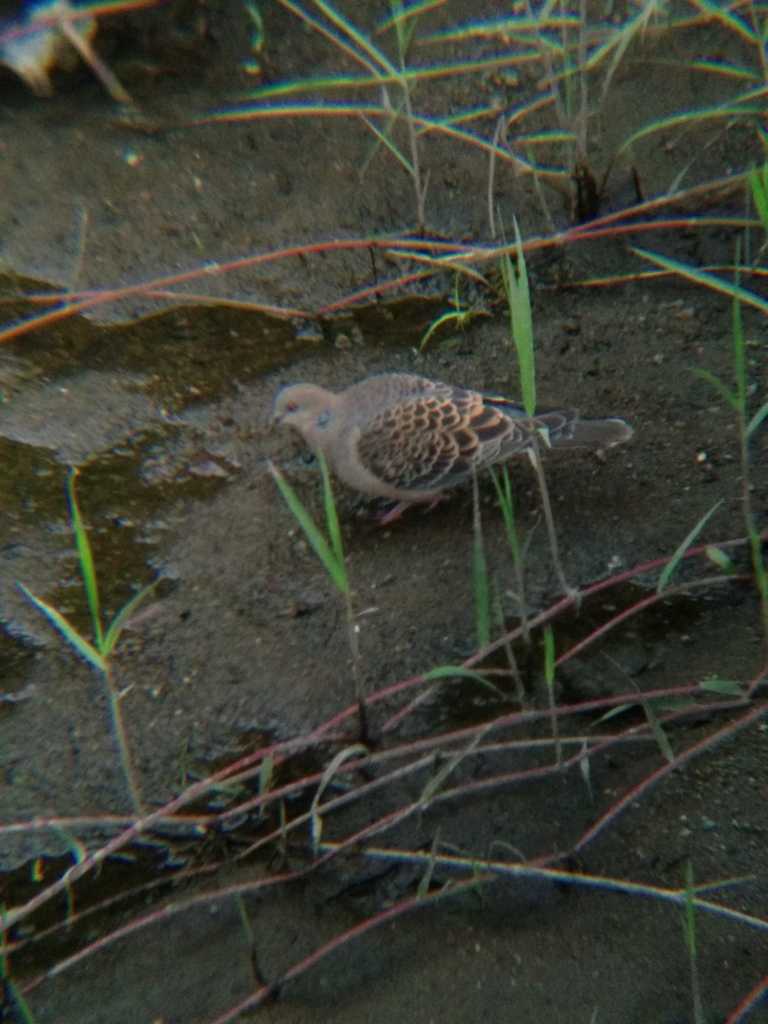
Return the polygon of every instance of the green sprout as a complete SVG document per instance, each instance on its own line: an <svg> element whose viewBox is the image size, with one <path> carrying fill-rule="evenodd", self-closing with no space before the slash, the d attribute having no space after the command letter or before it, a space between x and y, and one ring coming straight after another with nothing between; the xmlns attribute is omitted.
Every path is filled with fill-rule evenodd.
<svg viewBox="0 0 768 1024"><path fill-rule="evenodd" d="M353 609L351 588L347 571L340 526L327 463L321 451L317 456L322 476L324 513L327 537L316 524L309 512L282 473L274 464L270 463L270 471L282 496L332 582L343 598L346 614L348 637L352 658L352 666L361 724L361 739L367 737L367 721L359 667L360 656L359 645L359 627Z"/></svg>
<svg viewBox="0 0 768 1024"><path fill-rule="evenodd" d="M100 673L106 684L114 730L118 745L123 769L134 809L140 816L143 812L124 728L120 706L120 696L112 675L110 658L124 628L139 606L157 586L158 580L142 588L122 607L106 628L102 620L98 583L92 550L77 499L75 484L79 471L73 466L67 475L67 495L70 515L92 628L92 639L88 639L54 606L34 594L21 582L16 583L26 597L52 624L62 635L69 645Z"/></svg>
<svg viewBox="0 0 768 1024"><path fill-rule="evenodd" d="M138 591L121 609L105 629L102 620L99 592L94 560L87 531L83 521L76 496L75 481L80 471L72 466L67 477L67 495L70 513L93 633L93 640L88 640L54 606L34 595L23 583L18 582L19 587L25 595L49 620L75 650L98 671L105 674L109 671L109 659L127 623L140 605L157 586L157 580Z"/></svg>
<svg viewBox="0 0 768 1024"><path fill-rule="evenodd" d="M483 648L491 642L491 588L484 546L478 487L477 474L473 472L473 532L472 555L472 573L476 628L476 640L478 648Z"/></svg>
<svg viewBox="0 0 768 1024"><path fill-rule="evenodd" d="M270 471L284 500L303 531L312 548L338 591L348 601L350 594L350 589L339 522L333 494L328 466L323 454L319 452L318 459L322 475L324 509L328 538L323 534L294 490L277 467L270 463Z"/></svg>
<svg viewBox="0 0 768 1024"><path fill-rule="evenodd" d="M471 321L478 317L488 315L486 311L480 308L466 306L462 303L459 293L459 274L457 273L454 279L453 295L447 300L452 308L432 321L419 344L418 351L422 352L434 334L447 325L453 325L460 330L464 330Z"/></svg>
<svg viewBox="0 0 768 1024"><path fill-rule="evenodd" d="M698 967L696 923L696 898L697 892L694 882L693 868L690 859L686 864L683 915L683 929L684 939L689 958L694 1024L705 1024L705 1018L701 993L700 979Z"/></svg>
<svg viewBox="0 0 768 1024"><path fill-rule="evenodd" d="M523 406L527 415L535 421L536 403L536 384L534 338L529 284L523 245L518 225L514 220L516 268L507 252L501 257L501 275L510 315L510 331L517 354L518 372ZM532 446L528 453L537 476L548 533L551 553L555 570L564 593L573 596L575 592L566 581L559 552L559 548L549 494L541 460L538 433L546 447L549 442L544 427L531 431Z"/></svg>

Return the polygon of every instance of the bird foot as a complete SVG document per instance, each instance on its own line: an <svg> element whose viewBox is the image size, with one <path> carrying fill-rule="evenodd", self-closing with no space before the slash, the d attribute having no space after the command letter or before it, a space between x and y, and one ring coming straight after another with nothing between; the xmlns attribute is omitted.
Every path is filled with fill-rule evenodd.
<svg viewBox="0 0 768 1024"><path fill-rule="evenodd" d="M387 526L400 519L403 513L409 508L419 504L426 504L421 513L427 514L445 499L445 495L439 494L428 503L422 503L402 501L398 502L391 508L375 516L378 527Z"/></svg>
<svg viewBox="0 0 768 1024"><path fill-rule="evenodd" d="M407 508L411 507L412 503L408 502L397 502L394 506L382 512L376 513L374 517L377 526L382 527L387 526L399 519Z"/></svg>

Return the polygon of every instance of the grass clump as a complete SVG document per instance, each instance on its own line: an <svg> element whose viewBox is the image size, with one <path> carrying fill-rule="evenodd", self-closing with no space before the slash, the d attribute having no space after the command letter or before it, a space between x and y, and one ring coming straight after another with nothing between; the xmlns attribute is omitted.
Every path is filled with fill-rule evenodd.
<svg viewBox="0 0 768 1024"><path fill-rule="evenodd" d="M75 485L79 470L73 467L68 473L66 486L71 525L74 533L79 562L92 628L92 638L88 639L53 605L32 593L22 582L17 583L20 589L31 603L45 616L71 647L99 673L106 686L114 734L118 745L124 775L134 811L139 816L143 814L143 806L126 735L120 703L121 697L112 671L111 656L127 623L140 606L154 590L158 581L143 587L125 604L106 627L103 621L95 563L87 529L80 510Z"/></svg>
<svg viewBox="0 0 768 1024"><path fill-rule="evenodd" d="M501 273L510 319L510 332L516 351L522 403L526 413L531 420L535 420L536 408L536 381L533 325L529 283L523 245L518 226L515 220L515 244L516 268L512 263L509 253L505 252L501 259ZM575 592L567 583L562 564L553 513L541 457L540 443L549 444L546 428L537 428L531 431L531 446L527 451L537 477L554 567L563 592L572 596Z"/></svg>
<svg viewBox="0 0 768 1024"><path fill-rule="evenodd" d="M352 667L360 718L361 738L368 736L367 716L360 672L360 627L354 612L351 587L347 570L340 525L331 482L330 472L325 458L320 451L317 456L321 471L323 491L323 506L327 536L319 528L295 491L278 468L270 462L270 471L281 494L333 584L343 599L346 615L347 635L352 658Z"/></svg>

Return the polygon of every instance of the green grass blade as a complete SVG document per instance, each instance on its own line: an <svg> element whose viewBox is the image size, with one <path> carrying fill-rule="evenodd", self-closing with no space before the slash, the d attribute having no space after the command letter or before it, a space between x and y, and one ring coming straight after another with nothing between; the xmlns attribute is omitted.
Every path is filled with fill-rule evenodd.
<svg viewBox="0 0 768 1024"><path fill-rule="evenodd" d="M511 331L517 354L522 401L528 415L533 417L536 407L535 364L534 355L532 315L531 310L529 284L522 243L518 225L516 219L514 223L516 243L517 269L507 253L501 259L502 278L509 308Z"/></svg>
<svg viewBox="0 0 768 1024"><path fill-rule="evenodd" d="M579 770L586 787L590 800L594 800L594 794L591 782L591 770L589 754L589 746L586 740L581 747L581 757L579 761Z"/></svg>
<svg viewBox="0 0 768 1024"><path fill-rule="evenodd" d="M418 21L418 14L409 10L410 18L404 17L404 8L402 0L389 0L390 9L393 13L392 25L395 31L401 68L404 70L408 52Z"/></svg>
<svg viewBox="0 0 768 1024"><path fill-rule="evenodd" d="M692 863L689 859L686 864L685 879L685 897L683 919L683 929L686 946L689 957L694 1024L706 1024L702 1000L697 955L695 889Z"/></svg>
<svg viewBox="0 0 768 1024"><path fill-rule="evenodd" d="M460 320L464 314L461 312L446 312L434 320L423 335L419 345L419 352L422 352L430 339L439 329L448 323Z"/></svg>
<svg viewBox="0 0 768 1024"><path fill-rule="evenodd" d="M395 158L403 167L409 175L413 175L413 167L411 163L400 150L391 140L387 134L379 129L371 120L364 116L361 119L366 126L378 140Z"/></svg>
<svg viewBox="0 0 768 1024"><path fill-rule="evenodd" d="M123 629L140 604L154 591L160 581L159 579L143 588L138 592L125 604L112 621L104 637L102 652L106 658L111 654Z"/></svg>
<svg viewBox="0 0 768 1024"><path fill-rule="evenodd" d="M615 156L622 154L639 140L657 132L677 127L689 127L712 120L723 119L751 118L758 121L764 111L762 105L768 86L763 86L747 92L722 105L685 111L652 122L637 131L624 141L616 152Z"/></svg>
<svg viewBox="0 0 768 1024"><path fill-rule="evenodd" d="M405 8L402 3L390 2L391 14L380 22L375 33L380 34L399 23L412 19L417 19L425 13L444 4L445 0L415 0Z"/></svg>
<svg viewBox="0 0 768 1024"><path fill-rule="evenodd" d="M358 48L380 68L389 73L396 73L395 69L384 53L373 43L371 39L359 30L329 3L324 0L315 0L315 6L321 10L332 24L351 40L355 43Z"/></svg>
<svg viewBox="0 0 768 1024"><path fill-rule="evenodd" d="M536 390L533 329L529 282L523 246L518 224L515 218L514 224L517 252L517 286L511 312L513 324L514 338L518 356L523 403L529 415L534 415L536 407Z"/></svg>
<svg viewBox="0 0 768 1024"><path fill-rule="evenodd" d="M494 693L498 697L504 698L506 696L501 689L496 686L479 673L473 671L459 666L446 666L435 667L424 675L425 682L429 682L442 679L455 677L464 678L477 682Z"/></svg>
<svg viewBox="0 0 768 1024"><path fill-rule="evenodd" d="M689 71L694 71L706 74L716 75L723 79L756 85L760 80L760 76L756 73L754 68L729 62L703 59L686 62L686 66ZM664 59L657 59L646 63L646 67L654 66L664 70L680 68L679 61Z"/></svg>
<svg viewBox="0 0 768 1024"><path fill-rule="evenodd" d="M514 139L515 147L522 148L538 145L573 144L577 141L577 137L574 132L563 129L552 129L526 133L516 133Z"/></svg>
<svg viewBox="0 0 768 1024"><path fill-rule="evenodd" d="M326 460L321 452L318 456L323 484L323 500L326 523L333 553L344 577L344 593L348 593L349 589L340 525L332 488L330 473Z"/></svg>
<svg viewBox="0 0 768 1024"><path fill-rule="evenodd" d="M486 647L490 642L491 634L490 609L490 591L487 570L487 566L483 546L482 538L475 538L473 545L473 584L475 607L476 641L478 648Z"/></svg>
<svg viewBox="0 0 768 1024"><path fill-rule="evenodd" d="M715 375L708 370L701 368L693 368L692 372L703 380L710 384L735 411L738 411L738 396L733 392Z"/></svg>
<svg viewBox="0 0 768 1024"><path fill-rule="evenodd" d="M271 755L266 755L262 761L259 769L258 782L258 791L260 796L266 796L274 787L274 757ZM266 817L265 812L266 804L261 804L258 812L261 817Z"/></svg>
<svg viewBox="0 0 768 1024"><path fill-rule="evenodd" d="M654 710L651 701L641 700L641 704L657 744L664 758L671 764L675 759L675 755L669 740Z"/></svg>
<svg viewBox="0 0 768 1024"><path fill-rule="evenodd" d="M695 891L691 861L687 861L685 873L685 889L684 920L683 924L685 944L690 956L696 958L695 912L694 899Z"/></svg>
<svg viewBox="0 0 768 1024"><path fill-rule="evenodd" d="M625 703L627 704L618 705L603 714L593 722L591 728L604 723L627 712L627 711L635 708L635 703Z"/></svg>
<svg viewBox="0 0 768 1024"><path fill-rule="evenodd" d="M659 254L648 251L638 247L630 247L633 252L649 262L681 276L691 281L743 302L768 314L768 301L740 286L722 279L708 272Z"/></svg>
<svg viewBox="0 0 768 1024"><path fill-rule="evenodd" d="M309 811L311 836L313 848L316 854L322 837L323 821L318 809L322 796L334 776L343 763L353 757L364 757L370 752L361 742L345 747L336 754L324 771L315 794Z"/></svg>
<svg viewBox="0 0 768 1024"><path fill-rule="evenodd" d="M761 425L768 415L768 401L766 401L755 414L749 422L746 429L746 435L748 439Z"/></svg>
<svg viewBox="0 0 768 1024"><path fill-rule="evenodd" d="M64 827L60 826L54 826L53 831L63 839L72 857L76 864L82 864L86 859L88 855L88 849L84 842Z"/></svg>
<svg viewBox="0 0 768 1024"><path fill-rule="evenodd" d="M343 103L309 103L281 104L281 103L240 107L212 113L194 123L203 124L240 122L268 118L277 118L282 121L289 117L310 117L314 119L329 117L350 117L358 119L362 116L379 117L390 120L392 116L392 109L385 109L382 105ZM419 133L434 132L454 140L466 143L487 153L492 153L498 160L515 167L522 173L536 173L543 178L550 178L560 181L567 179L568 175L563 168L551 167L532 162L521 155L485 139L482 135L458 128L445 119L430 117L423 114L412 114L409 119L419 129Z"/></svg>
<svg viewBox="0 0 768 1024"><path fill-rule="evenodd" d="M734 293L732 308L733 357L737 402L736 408L743 426L746 420L747 400L747 385L746 346L743 329L741 306L738 296ZM737 245L736 266L736 281L738 287L738 268L740 252Z"/></svg>
<svg viewBox="0 0 768 1024"><path fill-rule="evenodd" d="M610 32L606 41L594 50L584 65L582 73L593 71L606 56L613 50L612 56L604 75L602 90L603 102L608 92L611 81L629 46L636 37L643 34L650 19L656 11L658 5L654 2L642 4L638 14L624 22L619 28Z"/></svg>
<svg viewBox="0 0 768 1024"><path fill-rule="evenodd" d="M539 48L525 52L526 59L539 56L542 48L551 52L554 59L562 60L562 48L557 41L555 34L559 29L568 28L579 29L583 23L577 14L550 14L543 10L541 15L529 16L525 15L495 18L485 21L479 20L434 32L419 41L423 43L463 42L478 38L486 39L493 36L501 37L506 45L515 44L522 45L530 42L530 36L534 35L540 44Z"/></svg>
<svg viewBox="0 0 768 1024"><path fill-rule="evenodd" d="M472 575L475 610L476 642L479 649L490 644L491 630L490 603L490 585L484 545L481 518L480 514L477 475L473 473L473 530L472 553Z"/></svg>
<svg viewBox="0 0 768 1024"><path fill-rule="evenodd" d="M657 594L659 594L667 587L683 556L698 535L715 512L723 503L723 499L719 499L699 520L675 551L672 557L661 574L657 586Z"/></svg>
<svg viewBox="0 0 768 1024"><path fill-rule="evenodd" d="M76 467L71 467L67 479L67 495L71 521L75 536L79 560L91 619L95 645L99 651L103 653L103 636L97 580L92 552L87 532L82 519L76 495L75 482L79 472Z"/></svg>
<svg viewBox="0 0 768 1024"><path fill-rule="evenodd" d="M516 526L513 492L508 468L505 464L498 474L494 468L490 470L492 479L496 490L498 503L502 514L507 539L515 565L519 567L522 561L522 552Z"/></svg>
<svg viewBox="0 0 768 1024"><path fill-rule="evenodd" d="M545 663L545 680L548 690L553 691L554 687L555 673L555 647L554 634L551 626L546 626L543 632Z"/></svg>
<svg viewBox="0 0 768 1024"><path fill-rule="evenodd" d="M736 568L732 560L723 550L712 545L708 545L705 552L707 558L721 570L724 574L732 575L736 572Z"/></svg>
<svg viewBox="0 0 768 1024"><path fill-rule="evenodd" d="M29 601L37 607L64 637L69 644L86 660L99 671L107 672L107 662L100 652L74 628L58 610L43 600L35 596L23 583L16 582Z"/></svg>
<svg viewBox="0 0 768 1024"><path fill-rule="evenodd" d="M344 562L338 558L295 492L277 467L270 463L269 468L281 494L287 505L304 532L309 542L332 581L339 591L349 597L349 583Z"/></svg>
<svg viewBox="0 0 768 1024"><path fill-rule="evenodd" d="M238 892L235 895L235 904L237 908L244 937L244 950L253 954L256 948L256 939L248 911L242 893Z"/></svg>
<svg viewBox="0 0 768 1024"><path fill-rule="evenodd" d="M243 99L261 102L279 100L307 93L334 92L364 89L378 89L386 85L415 85L444 78L456 78L477 73L490 72L520 62L519 54L513 54L481 59L452 62L443 62L406 68L391 74L378 74L364 75L346 74L298 78L258 87L247 93ZM481 109L488 115L497 110L495 106L490 105L477 109L479 117ZM459 114L441 120L446 122Z"/></svg>
<svg viewBox="0 0 768 1024"><path fill-rule="evenodd" d="M559 732L559 723L555 708L555 676L556 654L554 633L551 626L547 624L543 631L544 661L544 672L548 703L550 714L552 735L555 747L555 762L559 765L562 759L562 747Z"/></svg>
<svg viewBox="0 0 768 1024"><path fill-rule="evenodd" d="M377 70L365 56L321 20L311 15L298 4L288 0L278 0L281 6L289 11L327 40L353 61L362 65L372 72Z"/></svg>
<svg viewBox="0 0 768 1024"><path fill-rule="evenodd" d="M742 684L737 681L724 679L716 676L710 676L702 680L699 684L699 688L704 691L713 693L724 696L743 697L744 691Z"/></svg>
<svg viewBox="0 0 768 1024"><path fill-rule="evenodd" d="M10 1011L16 1010L18 1017L13 1018L23 1024L36 1024L36 1019L33 1014L21 991L10 977L0 973L0 980L3 980L6 989L8 1002L3 1005Z"/></svg>
<svg viewBox="0 0 768 1024"><path fill-rule="evenodd" d="M693 5L699 9L711 23L720 21L728 31L739 37L750 46L759 45L760 41L754 29L750 27L747 18L738 16L729 10L730 4L725 4L711 0L693 0Z"/></svg>
<svg viewBox="0 0 768 1024"><path fill-rule="evenodd" d="M428 896L436 862L436 855L438 851L439 837L439 830L436 830L431 846L429 859L426 864L425 869L418 883L416 893L417 899L422 900Z"/></svg>
<svg viewBox="0 0 768 1024"><path fill-rule="evenodd" d="M759 216L765 232L768 233L768 164L763 164L762 168L751 168L748 174L748 179L754 205Z"/></svg>
<svg viewBox="0 0 768 1024"><path fill-rule="evenodd" d="M397 74L387 76L346 74L335 76L313 76L288 80L260 87L247 94L248 100L262 102L273 101L306 93L345 91L353 89L378 89L385 84L395 84L401 80Z"/></svg>
<svg viewBox="0 0 768 1024"><path fill-rule="evenodd" d="M457 751L447 758L436 762L439 766L433 777L427 781L417 801L424 810L442 787L444 783L465 758L469 757L481 743L487 733L493 727L493 723L489 723L480 729L465 748Z"/></svg>

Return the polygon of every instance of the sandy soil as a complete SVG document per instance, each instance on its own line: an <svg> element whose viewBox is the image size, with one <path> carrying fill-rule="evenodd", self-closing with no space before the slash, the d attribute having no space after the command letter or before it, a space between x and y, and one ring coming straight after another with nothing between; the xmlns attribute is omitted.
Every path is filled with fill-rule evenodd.
<svg viewBox="0 0 768 1024"><path fill-rule="evenodd" d="M412 285L407 295L317 319L282 318L225 304L234 299L311 312L393 274L392 261L364 250L209 273L175 289L211 296L206 304L133 294L25 335L0 347L0 689L9 699L0 702L0 819L129 813L100 677L72 654L15 585L19 580L88 630L64 493L66 467L75 463L108 616L155 575L162 578L156 596L117 646L115 673L142 795L153 808L176 796L186 783L272 739L301 735L353 701L349 651L339 599L276 492L267 460L280 464L313 511L322 509L318 476L296 439L268 427L272 397L283 382L305 379L340 388L374 371L408 370L481 389L518 392L504 306L493 287L468 292L487 314L459 333L444 332L419 355L422 332L445 307L451 278ZM54 96L42 101L0 68L0 310L7 325L39 311L33 292L115 288L284 247L330 239L407 234L415 228L413 193L407 175L358 122L316 118L193 124L255 87L242 65L254 56L254 26L244 6L188 1L104 19L99 45L141 113L118 111L87 69L56 76ZM547 469L567 579L578 586L672 551L718 500L702 540L742 536L737 429L731 412L693 368L729 378L731 312L727 299L668 278L611 288L568 287L581 280L639 268L624 241L607 239L530 259L540 405L573 405L585 415L622 415L636 427L633 443L606 456L550 456ZM500 883L396 920L325 960L262 1013L274 1022L432 1020L679 1022L692 1020L690 970L677 909L591 890ZM475 646L471 570L472 499L462 491L427 517L416 512L382 531L356 496L340 489L339 508L361 630L361 670L367 691L470 655ZM697 880L755 876L729 893L730 906L765 915L768 735L759 722L646 794L585 850L580 870L675 887L689 858ZM210 1022L254 987L238 907L223 898L124 941L35 988L27 998L39 1023ZM691 683L709 675L748 681L761 661L757 601L748 588L714 587L666 604L558 677L558 699L569 702ZM661 763L655 744L593 761L590 792L578 771L429 808L391 842L418 850L439 842L479 856L501 841L533 858L567 850L609 802ZM246 898L262 975L271 979L331 936L413 890L418 876L402 868L382 875L352 859L264 899ZM725 97L680 64L693 53L733 59L734 40L717 25L662 51L679 65L649 76L645 50L623 64L589 132L598 175L622 139L650 118ZM488 243L487 158L451 138L424 141L427 228L436 237ZM685 185L716 179L744 166L749 131L737 125L696 140L696 167L688 168L690 142L646 141L613 170L602 212L632 201L633 169L647 196L660 194L686 169ZM767 939L732 921L700 917L697 940L707 1020L721 1020L766 970ZM264 9L266 45L257 53L267 82L346 67L337 53L282 8ZM19 904L71 862L69 833L29 830L0 839L5 904ZM558 594L532 471L523 463L513 469L521 528L529 535L528 602L535 611ZM457 111L538 87L532 69L519 77L456 75L441 87L440 102ZM729 261L735 235L721 230L645 233L639 244L691 262ZM11 961L20 982L131 918L135 905ZM549 231L531 182L499 166L495 194L506 224L516 215L525 237ZM137 850L137 864L110 863L85 900L168 874L173 867L165 848ZM481 489L486 550L510 622L512 563L489 481ZM426 732L470 721L473 697L449 692L424 707L419 728ZM765 322L745 310L751 395L756 408L765 397ZM768 497L768 448L764 430L753 442L753 500L761 515ZM708 718L672 730L676 751L703 738L725 720ZM222 887L268 870L259 859L222 867L215 879ZM607 613L599 604L560 628L558 645ZM187 843L177 859L198 865L227 855ZM564 229L570 215L556 191L547 192L549 211ZM433 16L437 27L468 17L457 2ZM359 807L333 826L342 834L363 823ZM718 198L717 213L740 213L744 198ZM654 584L646 578L620 599L632 603ZM421 110L431 110L432 96L420 85ZM492 43L478 38L476 57L489 55ZM176 895L202 891L190 881Z"/></svg>

